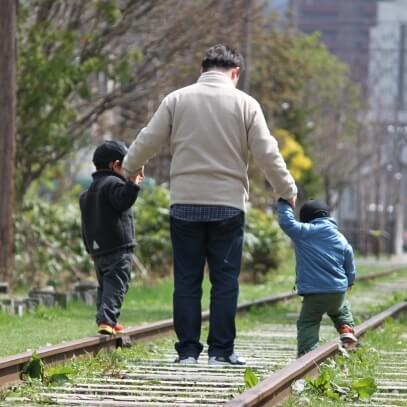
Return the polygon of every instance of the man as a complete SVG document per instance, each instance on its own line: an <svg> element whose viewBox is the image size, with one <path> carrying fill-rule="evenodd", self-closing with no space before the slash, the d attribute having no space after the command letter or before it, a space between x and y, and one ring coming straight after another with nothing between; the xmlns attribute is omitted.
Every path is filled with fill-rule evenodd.
<svg viewBox="0 0 407 407"><path fill-rule="evenodd" d="M170 173L171 206L170 215L170 224L174 263L174 291L173 300L174 326L179 341L175 346L179 356L176 361L185 364L195 364L204 346L200 343L202 283L205 261L208 265L211 284L210 319L209 334L207 339L209 363L214 365L245 364L244 360L234 353L235 321L238 293L238 278L241 265L245 202L248 197L248 182L247 171L249 150L261 166L276 195L294 204L297 192L295 184L278 149L277 141L271 136L259 104L250 96L236 89L240 72L243 68L243 57L234 50L222 44L209 48L202 61L202 73L197 83L173 92L166 96L148 124L132 144L124 161L124 168L129 176L133 175L166 144L170 145L172 157Z"/></svg>

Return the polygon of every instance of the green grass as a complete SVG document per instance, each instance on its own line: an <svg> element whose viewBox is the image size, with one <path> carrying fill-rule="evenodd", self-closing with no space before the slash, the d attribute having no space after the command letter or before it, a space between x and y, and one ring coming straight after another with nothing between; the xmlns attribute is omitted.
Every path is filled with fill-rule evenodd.
<svg viewBox="0 0 407 407"><path fill-rule="evenodd" d="M94 307L79 303L70 303L66 309L56 308L49 309L40 308L33 313L19 317L5 314L0 312L0 357L30 350L34 350L44 346L57 344L66 341L94 335L96 331ZM125 299L120 320L125 326L134 326L142 323L155 321L172 317L172 292L173 288L172 279L166 279L152 282L145 282L137 281L133 283ZM278 293L291 291L294 281L294 259L288 259L280 268L270 275L267 281L257 284L241 282L239 302L258 299ZM208 309L210 285L206 276L204 283L203 309ZM366 268L361 268L360 273L373 271L371 266ZM250 275L246 272L243 280L246 281ZM384 269L384 266L374 270Z"/></svg>
<svg viewBox="0 0 407 407"><path fill-rule="evenodd" d="M21 386L15 386L0 392L0 402L7 397L22 397L33 402L49 404L50 400L45 396L41 396L40 393L47 390L47 385L63 385L68 382L74 382L77 377L90 379L94 377L98 377L105 375L114 377L126 369L128 361L136 362L140 360L152 359L162 354L162 349L166 347L166 343L174 339L166 337L165 338L157 339L152 343L150 342L134 344L131 348L119 348L113 351L103 349L97 353L95 357L82 357L69 360L55 367L45 367L43 381L38 378L30 378L28 375L24 376L25 385Z"/></svg>
<svg viewBox="0 0 407 407"><path fill-rule="evenodd" d="M380 375L380 370L378 362L384 356L380 356L379 351L396 351L406 349L407 343L405 336L407 332L407 319L404 313L400 319L395 320L391 319L387 320L383 326L376 330L369 331L363 336L362 345L356 352L346 356L337 356L334 361L330 360L320 366L320 377L324 374L328 375L329 383L333 383L348 391L341 396L330 393L326 389L316 389L309 385L306 386L305 390L300 394L291 396L282 406L287 407L307 406L316 407L327 405L337 407L347 406L352 400L356 401L361 397L352 388L352 384L361 379L368 380L375 382ZM397 373L393 379L398 379ZM402 400L399 405L404 405ZM332 391L332 386L328 388Z"/></svg>
<svg viewBox="0 0 407 407"><path fill-rule="evenodd" d="M0 356L4 356L35 349L49 345L54 345L66 341L94 335L96 331L94 307L78 302L69 303L67 309L55 308L49 309L41 307L31 314L27 314L22 317L13 316L0 312ZM172 279L164 279L156 281L148 282L135 281L131 286L126 296L123 306L120 321L126 326L134 326L142 323L155 321L172 317L172 296L173 286ZM288 260L267 282L260 284L242 283L240 291L240 301L252 300L264 297L275 293L289 290L293 283L293 260ZM206 275L204 282L203 309L208 309L210 285ZM10 335L14 338L10 342Z"/></svg>

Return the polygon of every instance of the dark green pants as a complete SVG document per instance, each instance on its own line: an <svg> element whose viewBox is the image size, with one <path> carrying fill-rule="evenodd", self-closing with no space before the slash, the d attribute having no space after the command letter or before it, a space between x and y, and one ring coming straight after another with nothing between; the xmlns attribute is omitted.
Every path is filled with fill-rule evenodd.
<svg viewBox="0 0 407 407"><path fill-rule="evenodd" d="M327 313L332 320L337 330L339 331L339 327L344 324L354 327L354 322L349 303L346 298L346 293L332 293L330 294L320 294L304 295L300 314L297 325L298 356L301 356L317 347L319 342L319 337L320 323L324 314Z"/></svg>

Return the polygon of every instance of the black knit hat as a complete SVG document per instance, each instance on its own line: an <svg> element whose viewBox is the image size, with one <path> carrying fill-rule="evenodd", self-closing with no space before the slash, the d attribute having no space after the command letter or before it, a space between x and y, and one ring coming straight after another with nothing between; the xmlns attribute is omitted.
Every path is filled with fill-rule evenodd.
<svg viewBox="0 0 407 407"><path fill-rule="evenodd" d="M317 200L309 200L303 204L300 210L300 222L309 222L316 218L329 217L330 215L330 210L328 206L325 202Z"/></svg>
<svg viewBox="0 0 407 407"><path fill-rule="evenodd" d="M93 158L93 163L97 166L105 165L110 162L118 160L121 162L124 158L128 150L125 144L122 142L114 140L108 140L103 143L97 147L94 153Z"/></svg>

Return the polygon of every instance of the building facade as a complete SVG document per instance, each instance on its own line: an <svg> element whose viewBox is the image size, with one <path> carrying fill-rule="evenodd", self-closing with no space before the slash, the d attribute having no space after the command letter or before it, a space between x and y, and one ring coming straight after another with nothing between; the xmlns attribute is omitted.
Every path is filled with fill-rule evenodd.
<svg viewBox="0 0 407 407"><path fill-rule="evenodd" d="M407 0L290 0L289 3L298 29L306 33L321 32L321 38L330 51L349 66L351 78L360 85L368 108L362 131L363 137L359 158L361 163L349 185L342 194L336 213L341 227L355 248L363 253L376 252L400 253L406 249L407 209Z"/></svg>
<svg viewBox="0 0 407 407"><path fill-rule="evenodd" d="M365 93L367 89L367 81L369 65L369 58L370 28L376 24L377 14L377 0L290 0L290 4L297 27L303 32L307 33L320 32L323 41L331 52L338 56L341 60L349 65L351 76L355 81L361 84Z"/></svg>

